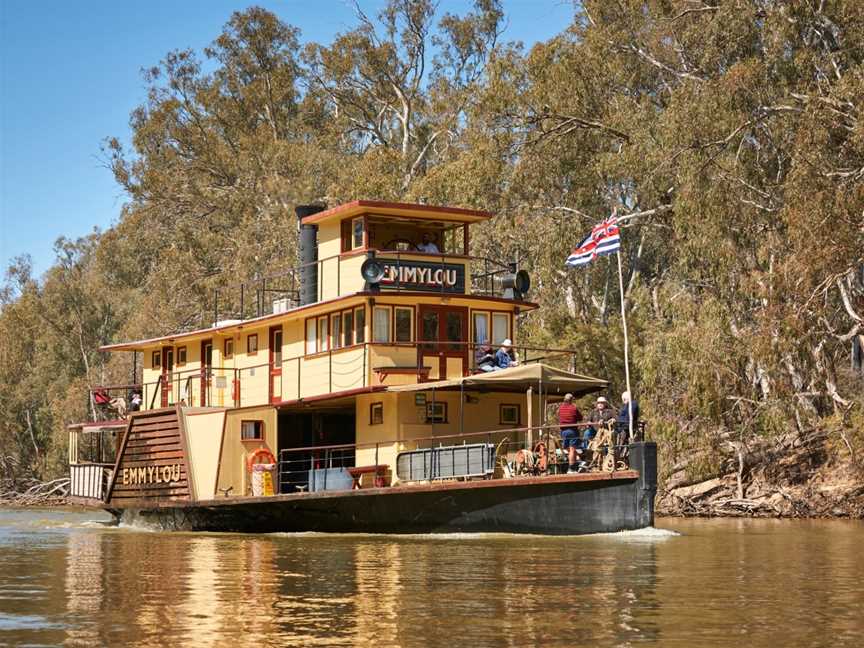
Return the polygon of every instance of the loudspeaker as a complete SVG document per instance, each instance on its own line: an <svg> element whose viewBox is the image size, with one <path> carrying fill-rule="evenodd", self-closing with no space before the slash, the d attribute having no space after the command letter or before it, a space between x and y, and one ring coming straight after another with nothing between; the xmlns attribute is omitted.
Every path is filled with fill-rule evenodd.
<svg viewBox="0 0 864 648"><path fill-rule="evenodd" d="M523 270L516 271L518 272L505 274L501 276L501 287L503 290L503 295L505 299L522 300L530 288L530 277L527 271Z"/></svg>
<svg viewBox="0 0 864 648"><path fill-rule="evenodd" d="M368 292L378 292L380 288L379 284L384 275L385 271L384 265L375 258L368 258L362 263L360 271L365 283L365 290Z"/></svg>

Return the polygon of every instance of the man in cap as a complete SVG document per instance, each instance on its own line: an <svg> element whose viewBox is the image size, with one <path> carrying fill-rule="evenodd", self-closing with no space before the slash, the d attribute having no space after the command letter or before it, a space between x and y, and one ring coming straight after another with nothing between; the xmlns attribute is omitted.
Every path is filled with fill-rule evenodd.
<svg viewBox="0 0 864 648"><path fill-rule="evenodd" d="M512 341L508 338L503 341L501 346L495 355L495 363L497 368L504 369L518 365L518 363L512 355Z"/></svg>
<svg viewBox="0 0 864 648"><path fill-rule="evenodd" d="M593 424L591 427L586 428L585 439L586 444L595 436L599 428L607 425L608 421L615 420L615 413L609 406L607 399L600 395L595 402L595 407L589 416L588 421Z"/></svg>
<svg viewBox="0 0 864 648"><path fill-rule="evenodd" d="M582 419L581 411L573 404L573 394L568 393L564 395L564 400L559 409L558 415L563 448L567 449L568 453L568 474L578 472L580 465L579 456L581 448L581 438L576 426Z"/></svg>

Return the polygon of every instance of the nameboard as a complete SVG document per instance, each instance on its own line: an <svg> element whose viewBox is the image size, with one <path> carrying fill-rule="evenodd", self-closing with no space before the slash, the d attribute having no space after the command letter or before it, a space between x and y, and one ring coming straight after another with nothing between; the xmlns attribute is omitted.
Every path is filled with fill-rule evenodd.
<svg viewBox="0 0 864 648"><path fill-rule="evenodd" d="M378 258L384 267L384 275L380 283L381 289L446 293L465 293L465 267L460 264L452 264L418 261L396 261Z"/></svg>

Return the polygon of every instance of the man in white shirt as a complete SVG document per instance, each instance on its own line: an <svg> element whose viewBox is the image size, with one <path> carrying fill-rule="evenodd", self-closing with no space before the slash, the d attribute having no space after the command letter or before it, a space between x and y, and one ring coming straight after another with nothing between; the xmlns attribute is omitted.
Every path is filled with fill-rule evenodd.
<svg viewBox="0 0 864 648"><path fill-rule="evenodd" d="M432 239L432 236L428 232L424 232L422 236L422 242L417 246L417 250L421 252L432 253L440 253L440 250Z"/></svg>

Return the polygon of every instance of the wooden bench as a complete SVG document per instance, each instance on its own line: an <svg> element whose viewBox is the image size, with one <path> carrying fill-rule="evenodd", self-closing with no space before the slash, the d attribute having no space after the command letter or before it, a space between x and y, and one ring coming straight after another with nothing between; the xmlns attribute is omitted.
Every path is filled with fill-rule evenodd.
<svg viewBox="0 0 864 648"><path fill-rule="evenodd" d="M376 464L372 465L350 467L346 469L353 480L352 490L361 488L360 480L364 474L375 474L374 483L375 487L382 487L386 486L384 478L388 468L388 464Z"/></svg>
<svg viewBox="0 0 864 648"><path fill-rule="evenodd" d="M379 384L383 384L388 375L394 374L411 375L416 375L420 381L427 381L432 367L424 366L414 366L389 366L373 367L373 371L378 377Z"/></svg>

